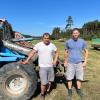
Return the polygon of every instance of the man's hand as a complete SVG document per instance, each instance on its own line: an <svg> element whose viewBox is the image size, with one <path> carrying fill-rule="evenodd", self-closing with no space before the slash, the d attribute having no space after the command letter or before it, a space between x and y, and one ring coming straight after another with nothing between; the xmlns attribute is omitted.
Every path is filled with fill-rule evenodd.
<svg viewBox="0 0 100 100"><path fill-rule="evenodd" d="M22 64L28 64L30 59L31 59L36 52L34 49L28 54L28 58L26 60L19 62Z"/></svg>
<svg viewBox="0 0 100 100"><path fill-rule="evenodd" d="M84 62L83 62L82 66L85 67L86 67L86 64L88 63Z"/></svg>
<svg viewBox="0 0 100 100"><path fill-rule="evenodd" d="M26 64L30 63L26 60L24 61L19 62L22 64Z"/></svg>
<svg viewBox="0 0 100 100"><path fill-rule="evenodd" d="M54 67L57 63L57 61L55 59L53 62Z"/></svg>
<svg viewBox="0 0 100 100"><path fill-rule="evenodd" d="M64 67L67 67L68 65L68 63L66 62L64 62Z"/></svg>

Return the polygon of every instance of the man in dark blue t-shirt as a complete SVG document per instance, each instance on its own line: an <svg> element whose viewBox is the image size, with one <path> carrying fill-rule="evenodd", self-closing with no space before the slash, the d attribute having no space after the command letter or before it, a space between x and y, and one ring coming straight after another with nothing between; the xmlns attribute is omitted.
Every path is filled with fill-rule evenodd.
<svg viewBox="0 0 100 100"><path fill-rule="evenodd" d="M72 94L72 78L73 80L75 75L77 82L77 92L80 97L82 97L81 86L81 81L83 80L83 76L84 72L83 71L83 67L86 66L87 62L88 55L88 51L86 42L82 39L79 38L80 34L79 30L76 28L72 30L72 38L67 41L66 41L65 45L64 60L64 66L67 67L66 76L66 77L68 81L68 97L71 98ZM83 49L85 52L84 63L82 63L83 59L82 58L82 53Z"/></svg>

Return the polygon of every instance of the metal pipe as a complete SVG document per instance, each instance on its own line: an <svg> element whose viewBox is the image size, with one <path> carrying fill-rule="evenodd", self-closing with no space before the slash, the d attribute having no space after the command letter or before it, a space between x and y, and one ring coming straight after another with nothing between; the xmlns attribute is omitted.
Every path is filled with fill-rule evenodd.
<svg viewBox="0 0 100 100"><path fill-rule="evenodd" d="M28 56L28 55L31 51L32 49L20 46L16 44L9 41L2 40L4 46L12 50L18 51L17 52ZM35 61L37 59L38 55L36 53L32 59Z"/></svg>

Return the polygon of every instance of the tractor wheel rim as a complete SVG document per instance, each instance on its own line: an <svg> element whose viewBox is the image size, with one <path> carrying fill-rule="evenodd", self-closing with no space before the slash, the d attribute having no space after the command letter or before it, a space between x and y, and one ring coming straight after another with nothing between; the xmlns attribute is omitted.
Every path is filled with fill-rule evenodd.
<svg viewBox="0 0 100 100"><path fill-rule="evenodd" d="M19 76L19 77L14 78L9 81L6 85L6 88L9 93L13 95L21 95L19 94L24 93L25 88L26 89L28 81L27 83L27 79Z"/></svg>

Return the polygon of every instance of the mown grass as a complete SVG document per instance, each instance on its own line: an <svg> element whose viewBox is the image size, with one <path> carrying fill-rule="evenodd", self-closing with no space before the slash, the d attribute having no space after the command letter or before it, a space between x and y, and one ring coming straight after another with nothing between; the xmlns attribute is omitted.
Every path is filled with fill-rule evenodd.
<svg viewBox="0 0 100 100"><path fill-rule="evenodd" d="M85 75L84 76L84 82L82 84L82 90L85 95L85 96L84 100L100 100L100 50L93 50L93 48L91 46L91 42L89 41L86 42L88 43L89 55L88 62L86 68L84 68ZM46 100L67 100L67 90L65 84L64 85L63 81L61 82L56 82L56 86L51 92L49 96L46 96ZM56 40L57 41L51 41L57 46L59 53L60 60L61 59L63 59L64 47L64 42L60 42ZM72 100L80 100L76 92L75 88L73 88L73 95ZM40 100L40 98L38 94L37 96L32 99L33 100ZM33 41L33 44L35 44L40 41L35 40L37 41ZM58 80L60 80L59 78Z"/></svg>

